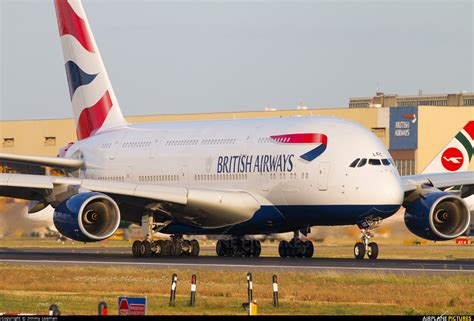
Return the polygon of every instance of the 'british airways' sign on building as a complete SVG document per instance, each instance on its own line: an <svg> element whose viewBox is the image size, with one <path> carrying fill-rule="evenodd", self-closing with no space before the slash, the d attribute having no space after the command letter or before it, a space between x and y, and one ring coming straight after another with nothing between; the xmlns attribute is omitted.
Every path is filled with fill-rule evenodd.
<svg viewBox="0 0 474 321"><path fill-rule="evenodd" d="M418 135L418 107L392 107L390 110L390 149L392 150L417 149Z"/></svg>

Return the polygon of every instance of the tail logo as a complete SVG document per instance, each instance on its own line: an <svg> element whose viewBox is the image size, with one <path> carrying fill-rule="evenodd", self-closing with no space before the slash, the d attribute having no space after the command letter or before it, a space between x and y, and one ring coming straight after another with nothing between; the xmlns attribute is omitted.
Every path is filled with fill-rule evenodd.
<svg viewBox="0 0 474 321"><path fill-rule="evenodd" d="M126 124L120 109L101 58L80 0L54 0L62 46L71 102L76 123L76 132L79 140L89 137L98 131L119 126Z"/></svg>
<svg viewBox="0 0 474 321"><path fill-rule="evenodd" d="M462 166L464 161L464 157L462 153L458 148L452 147L445 150L442 156L442 160L441 160L443 167L449 171L455 171L459 170Z"/></svg>
<svg viewBox="0 0 474 321"><path fill-rule="evenodd" d="M281 135L271 136L272 140L277 143L286 144L318 144L317 148L313 148L299 157L307 161L312 161L322 154L323 154L327 147L328 139L326 135L321 133L300 133L296 134L287 134Z"/></svg>

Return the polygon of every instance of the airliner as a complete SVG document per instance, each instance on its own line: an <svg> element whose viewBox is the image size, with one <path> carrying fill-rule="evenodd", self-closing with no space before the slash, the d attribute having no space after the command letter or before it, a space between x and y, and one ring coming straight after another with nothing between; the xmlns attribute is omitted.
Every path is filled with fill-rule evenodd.
<svg viewBox="0 0 474 321"><path fill-rule="evenodd" d="M391 156L379 139L366 128L356 123L336 117L294 117L267 119L250 119L162 123L128 124L123 116L80 0L54 0L78 141L63 148L58 157L0 154L0 160L5 160L60 168L66 173L66 177L20 174L0 174L1 196L30 200L29 212L38 212L50 205L54 208L53 221L58 231L66 237L83 242L101 241L113 235L121 221L140 224L147 237L132 244L133 257L199 255L199 243L183 235L221 235L215 249L218 256L257 257L261 254L261 243L251 235L294 232L292 241L280 241L279 248L280 257L313 257L314 244L299 237L310 232L312 226L357 225L361 231L361 241L354 245L354 257L376 259L379 252L377 242L369 242L373 231L382 221L396 213L402 205L406 208L405 223L410 231L422 238L438 241L456 238L467 233L470 226L472 208L466 201L473 193L474 173L467 170L473 153L474 121L470 121L427 168L426 174L400 177ZM170 240L153 240L154 232L169 234ZM464 186L455 191L452 186Z"/></svg>

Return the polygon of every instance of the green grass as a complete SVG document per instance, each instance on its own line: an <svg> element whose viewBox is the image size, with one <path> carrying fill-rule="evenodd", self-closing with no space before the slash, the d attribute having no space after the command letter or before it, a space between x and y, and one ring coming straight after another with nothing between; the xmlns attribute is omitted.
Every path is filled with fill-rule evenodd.
<svg viewBox="0 0 474 321"><path fill-rule="evenodd" d="M145 268L117 267L64 266L60 267L7 264L0 264L0 312L15 313L46 313L50 304L56 303L63 314L96 314L98 301L106 301L109 307L110 314L117 314L117 297L124 295L133 296L148 296L148 314L246 314L241 305L246 300L246 272L197 270L181 270ZM254 297L257 301L259 314L409 314L470 314L474 309L474 278L470 275L399 275L387 273L353 273L309 272L301 273L293 272L279 273L280 307L276 308L272 307L271 272L254 272L253 276L254 284ZM193 273L197 273L198 281L196 307L187 306L189 300L190 278ZM174 271L178 274L176 307L168 307L171 275Z"/></svg>

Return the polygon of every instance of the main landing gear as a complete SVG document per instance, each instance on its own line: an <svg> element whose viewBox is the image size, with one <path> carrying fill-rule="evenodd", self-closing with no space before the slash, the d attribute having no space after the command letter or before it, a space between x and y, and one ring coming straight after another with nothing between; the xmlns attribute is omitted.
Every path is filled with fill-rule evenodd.
<svg viewBox="0 0 474 321"><path fill-rule="evenodd" d="M279 243L279 253L280 257L302 257L311 258L314 253L314 247L311 241L302 241L299 237L299 231L294 231L294 237L289 242L285 240Z"/></svg>
<svg viewBox="0 0 474 321"><path fill-rule="evenodd" d="M373 220L367 220L361 224L359 224L359 228L361 228L361 234L362 232L361 238L362 242L357 242L354 247L354 255L356 259L363 259L366 254L369 259L375 259L378 257L379 249L377 243L373 242L369 242L370 238L375 236L369 231L376 228L379 226L381 219L375 219Z"/></svg>
<svg viewBox="0 0 474 321"><path fill-rule="evenodd" d="M194 240L185 240L179 235L173 235L170 240L160 240L152 241L148 239L141 241L137 240L133 243L132 248L132 255L135 257L149 257L153 255L161 257L166 256L198 256L200 249L198 241Z"/></svg>
<svg viewBox="0 0 474 321"><path fill-rule="evenodd" d="M166 223L155 223L152 215L145 215L142 219L142 228L146 235L146 239L142 241L138 240L134 241L132 248L132 253L133 257L149 257L152 255L161 257L164 256L199 256L200 247L198 241L194 240L184 240L182 235L172 235L170 240L159 240L153 241L152 236L154 232L159 231L162 227L166 226Z"/></svg>
<svg viewBox="0 0 474 321"><path fill-rule="evenodd" d="M227 240L219 240L216 245L216 252L218 256L224 256L247 257L259 257L261 253L261 245L260 241L256 240L252 240L239 238L234 238Z"/></svg>

